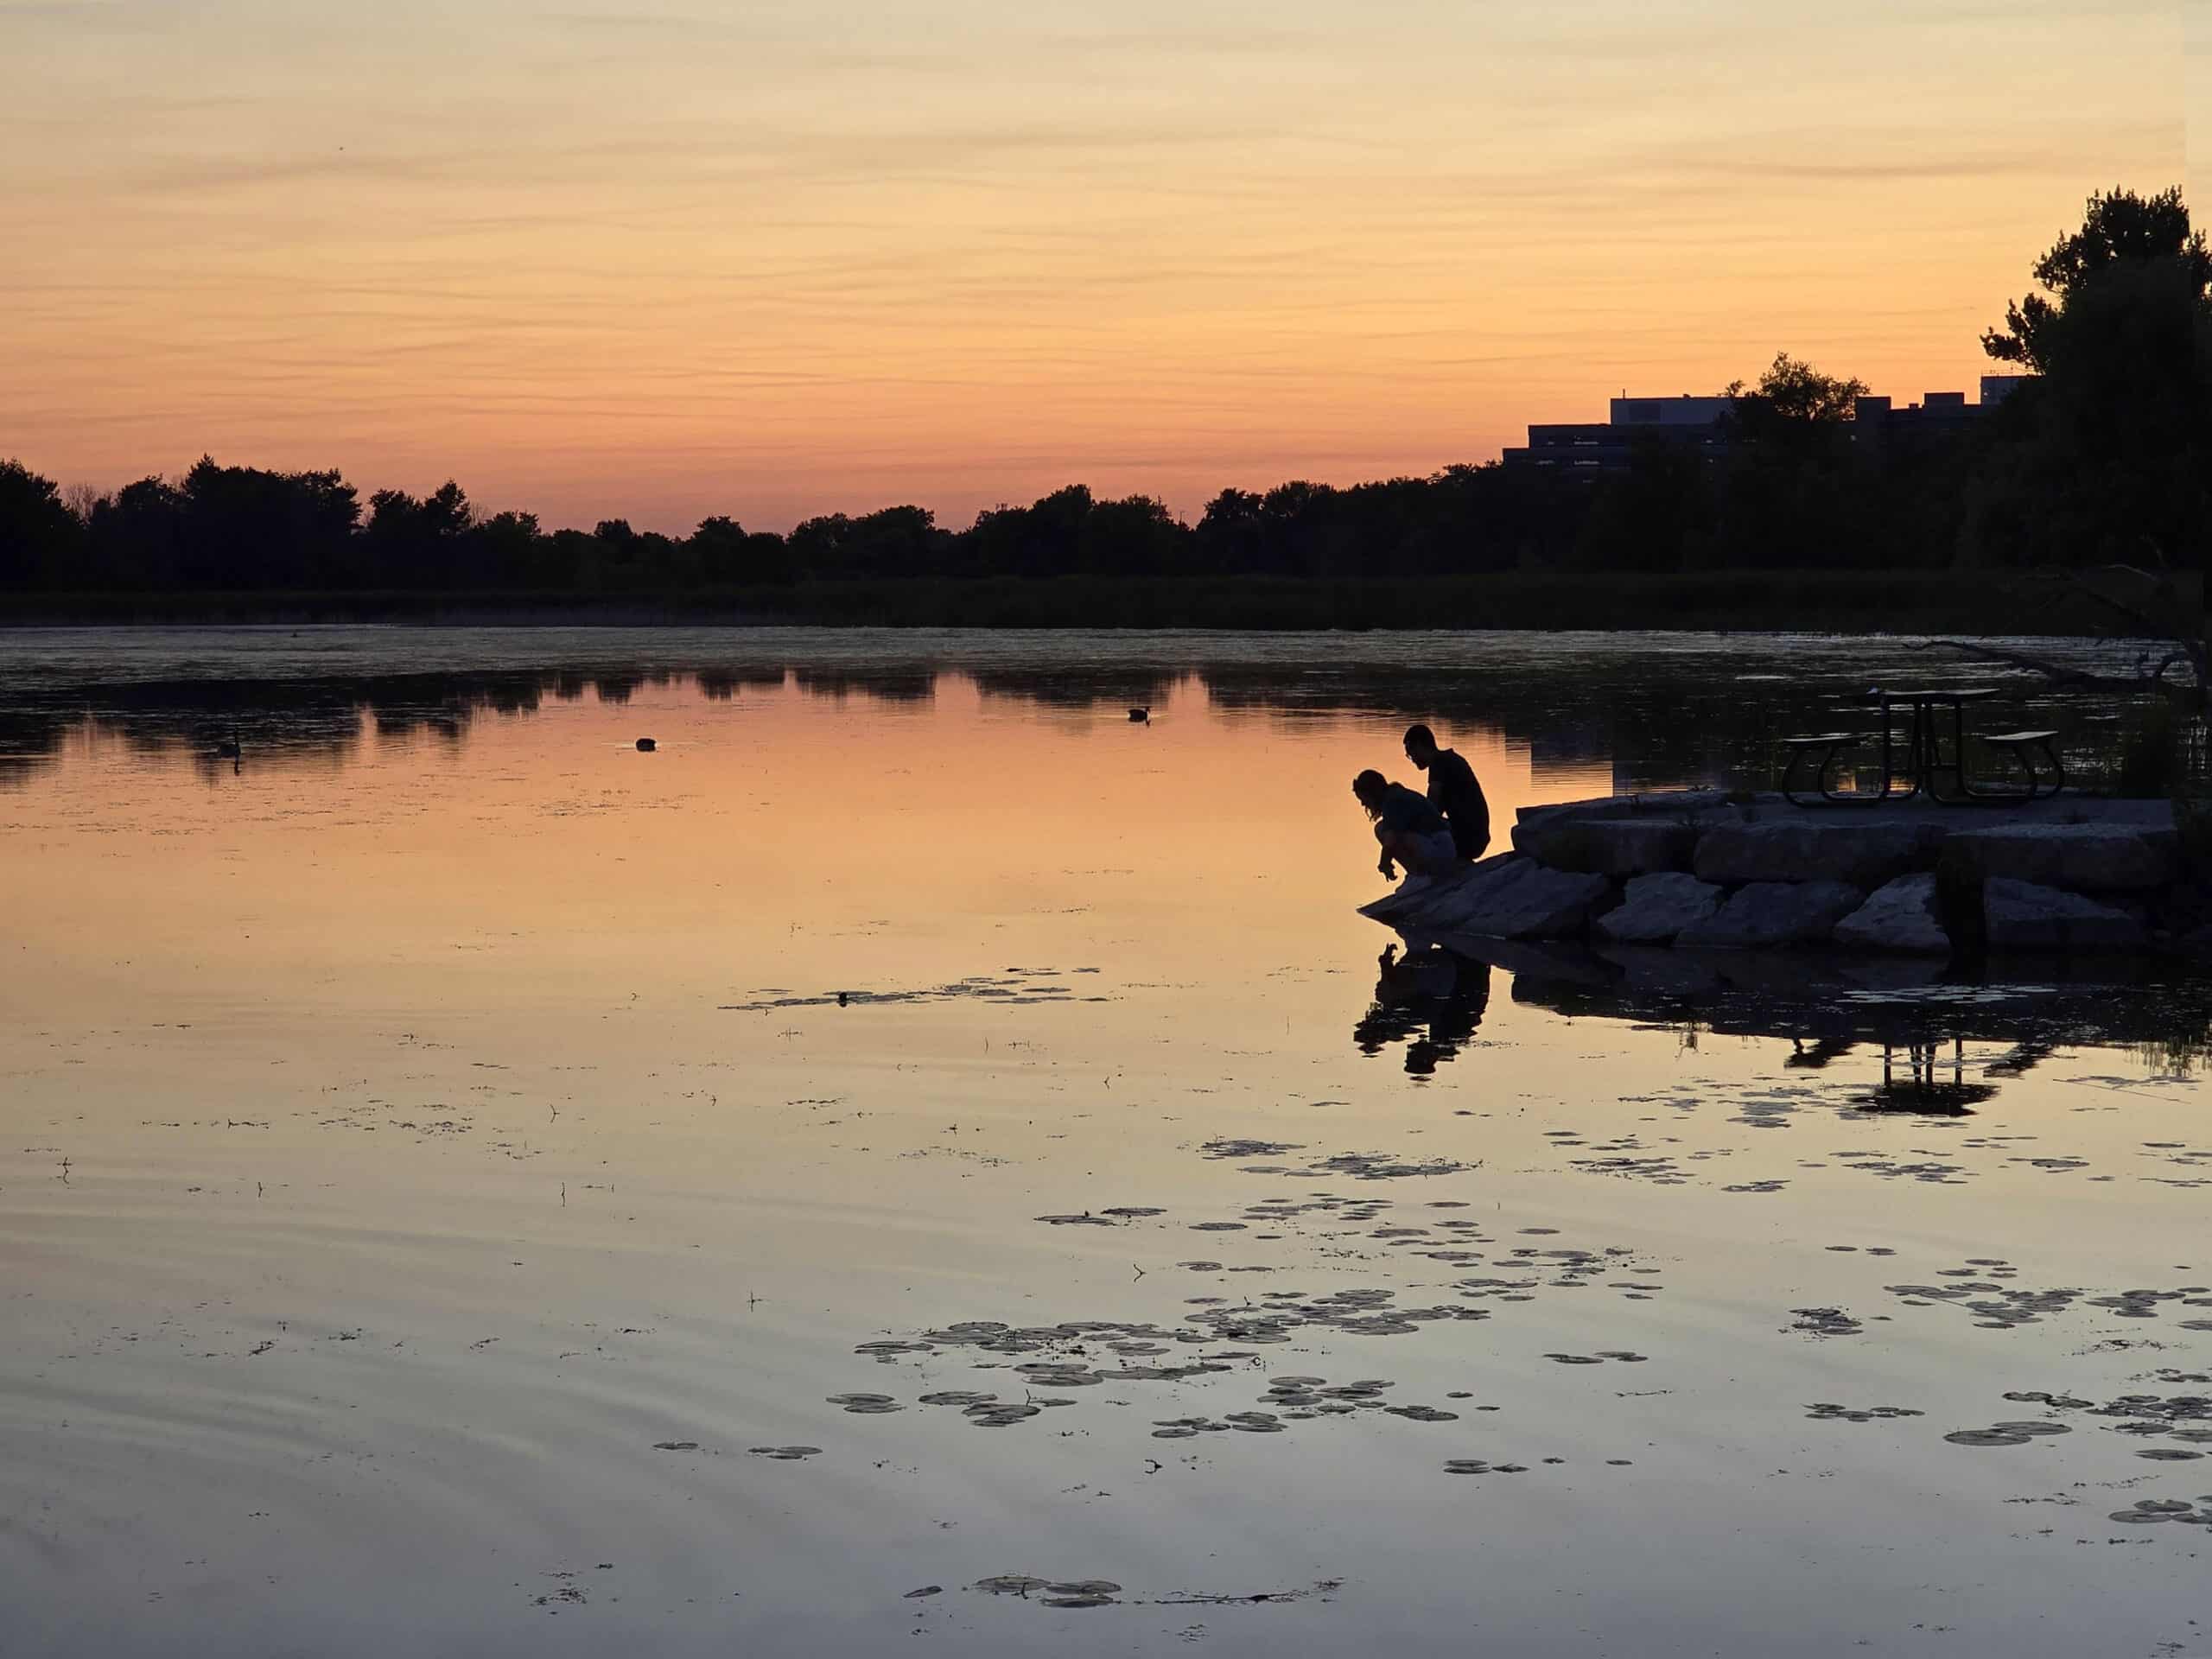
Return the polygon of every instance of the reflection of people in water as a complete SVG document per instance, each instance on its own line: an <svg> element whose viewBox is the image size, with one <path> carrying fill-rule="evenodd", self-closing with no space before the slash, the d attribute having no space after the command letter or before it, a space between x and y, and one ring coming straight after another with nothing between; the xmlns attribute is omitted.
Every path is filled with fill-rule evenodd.
<svg viewBox="0 0 2212 1659"><path fill-rule="evenodd" d="M1426 798L1406 786L1388 781L1379 772L1370 770L1359 772L1351 784L1354 795L1371 821L1382 851L1377 868L1388 879L1397 875L1394 861L1405 864L1413 887L1450 869L1456 858L1456 847L1443 815Z"/></svg>
<svg viewBox="0 0 2212 1659"><path fill-rule="evenodd" d="M1405 1069L1412 1076L1430 1076L1440 1063L1452 1059L1474 1036L1486 1011L1491 977L1488 964L1465 962L1437 946L1414 950L1400 959L1395 944L1380 955L1374 1003L1353 1027L1355 1045L1366 1055L1377 1055L1392 1042L1406 1042Z"/></svg>
<svg viewBox="0 0 2212 1659"><path fill-rule="evenodd" d="M1469 762L1455 751L1440 747L1429 727L1417 723L1408 729L1403 739L1404 752L1414 765L1427 773L1427 797L1431 803L1446 816L1459 859L1471 861L1482 858L1491 837L1490 813L1485 797Z"/></svg>
<svg viewBox="0 0 2212 1659"><path fill-rule="evenodd" d="M1831 1035L1816 1036L1809 1048L1802 1036L1794 1035L1790 1038L1793 1052L1783 1061L1786 1067L1796 1069L1817 1069L1824 1067L1832 1060L1850 1053L1856 1046L1856 1040L1849 1035Z"/></svg>

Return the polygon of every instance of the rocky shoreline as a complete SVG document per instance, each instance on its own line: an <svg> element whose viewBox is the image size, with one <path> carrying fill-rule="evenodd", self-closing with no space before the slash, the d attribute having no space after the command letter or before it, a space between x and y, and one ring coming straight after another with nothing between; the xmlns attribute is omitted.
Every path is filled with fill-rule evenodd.
<svg viewBox="0 0 2212 1659"><path fill-rule="evenodd" d="M1508 940L1586 939L1593 944L1721 950L1822 947L1930 957L1987 951L2212 952L2212 880L2186 868L2170 803L2067 796L1974 809L1900 802L1876 807L1801 807L1774 793L1736 800L1712 790L1618 796L1522 810L1512 833L1512 849L1433 881L1412 879L1361 912L1410 936L1464 935Z"/></svg>

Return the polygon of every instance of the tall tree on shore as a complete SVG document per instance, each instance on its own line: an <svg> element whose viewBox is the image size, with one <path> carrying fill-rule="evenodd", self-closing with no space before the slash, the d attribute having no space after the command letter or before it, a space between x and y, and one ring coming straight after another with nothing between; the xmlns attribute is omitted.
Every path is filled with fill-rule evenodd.
<svg viewBox="0 0 2212 1659"><path fill-rule="evenodd" d="M2180 188L2173 187L2145 198L2120 189L2092 194L2086 204L2082 227L2062 236L2032 266L2033 278L2056 300L2034 293L2008 304L2005 326L1985 331L1982 339L1987 355L2038 374L2052 373L2063 352L2064 307L2076 294L2086 294L2113 270L2172 263L2177 284L2191 288L2200 299L2212 285L2212 249L2203 231L2193 228Z"/></svg>
<svg viewBox="0 0 2212 1659"><path fill-rule="evenodd" d="M66 581L70 559L81 540L81 526L64 502L57 485L16 460L0 460L0 587L53 587Z"/></svg>
<svg viewBox="0 0 2212 1659"><path fill-rule="evenodd" d="M2039 565L2203 568L2212 548L2212 251L2176 188L2145 198L2118 190L2090 197L2081 228L2063 237L2032 267L2044 290L2008 305L2005 324L1983 336L1989 355L2036 375L2000 411L1990 454L1979 540L1988 556Z"/></svg>
<svg viewBox="0 0 2212 1659"><path fill-rule="evenodd" d="M2162 692L2201 717L2212 707L2212 629L2203 606L2203 583L2212 574L2212 251L2175 187L2145 198L2119 189L2089 197L2081 229L2064 235L2032 267L2048 297L2034 294L2008 306L2005 325L1983 335L1988 354L2036 373L1998 412L1975 510L1984 548L2017 561L2065 568L2068 599L2102 609L2118 631L2161 642L2144 656L2137 684ZM1989 646L1941 642L1971 653L2039 669L2060 683L2099 686L2098 679Z"/></svg>

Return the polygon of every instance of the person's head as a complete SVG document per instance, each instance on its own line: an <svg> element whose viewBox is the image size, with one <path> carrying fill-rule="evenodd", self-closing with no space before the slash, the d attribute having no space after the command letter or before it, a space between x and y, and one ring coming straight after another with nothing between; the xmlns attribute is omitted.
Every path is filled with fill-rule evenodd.
<svg viewBox="0 0 2212 1659"><path fill-rule="evenodd" d="M1439 752L1439 747L1432 731L1426 724L1414 724L1408 728L1403 740L1404 750L1409 760L1419 768L1426 769Z"/></svg>
<svg viewBox="0 0 2212 1659"><path fill-rule="evenodd" d="M1371 819L1379 816L1388 785L1386 779L1379 772L1370 769L1359 772L1352 781L1352 792Z"/></svg>

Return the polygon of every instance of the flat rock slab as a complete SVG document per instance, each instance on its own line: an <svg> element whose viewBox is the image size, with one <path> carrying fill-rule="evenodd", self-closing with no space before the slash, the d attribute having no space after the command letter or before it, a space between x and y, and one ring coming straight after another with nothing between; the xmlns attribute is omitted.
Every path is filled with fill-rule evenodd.
<svg viewBox="0 0 2212 1659"><path fill-rule="evenodd" d="M1936 875L1920 872L1900 877L1878 888L1862 906L1836 924L1832 936L1838 944L1856 948L1925 954L1948 954L1952 944L1939 917Z"/></svg>
<svg viewBox="0 0 2212 1659"><path fill-rule="evenodd" d="M1827 939L1838 922L1860 907L1866 896L1860 887L1839 880L1755 881L1736 891L1711 918L1686 927L1675 937L1677 947L1691 949L1744 949L1813 943Z"/></svg>
<svg viewBox="0 0 2212 1659"><path fill-rule="evenodd" d="M1463 932L1499 938L1556 938L1580 935L1592 917L1612 906L1618 893L1609 879L1594 874L1557 871L1519 855L1506 855L1476 866L1469 877L1427 902L1417 902L1408 912L1390 918L1395 925L1434 933Z"/></svg>
<svg viewBox="0 0 2212 1659"><path fill-rule="evenodd" d="M1995 877L1984 883L1983 906L1988 945L1994 950L2093 950L2139 948L2146 943L2146 931L2140 917L2132 911L2078 893L2004 877Z"/></svg>
<svg viewBox="0 0 2212 1659"><path fill-rule="evenodd" d="M1599 820L1664 814L1669 816L1719 808L1727 800L1723 791L1710 788L1596 798L1579 801L1525 806L1516 812L1516 827L1573 820Z"/></svg>
<svg viewBox="0 0 2212 1659"><path fill-rule="evenodd" d="M1627 883L1623 903L1596 918L1592 930L1599 938L1622 944L1656 944L1672 942L1683 930L1711 919L1723 905L1724 889L1685 873L1666 872L1639 875Z"/></svg>
<svg viewBox="0 0 2212 1659"><path fill-rule="evenodd" d="M2134 891L2159 887L2175 880L2180 868L2178 837L2171 829L2090 823L2075 824L2035 823L1958 830L1947 837L1942 853L1943 870L1961 880L2001 879L2081 891Z"/></svg>
<svg viewBox="0 0 2212 1659"><path fill-rule="evenodd" d="M1478 888L1484 881L1495 878L1503 867L1519 861L1513 853L1502 853L1470 865L1460 866L1440 877L1419 880L1408 874L1394 892L1357 907L1359 914L1393 925L1419 916L1444 913L1459 897Z"/></svg>
<svg viewBox="0 0 2212 1659"><path fill-rule="evenodd" d="M1693 869L1700 879L1719 883L1837 881L1870 889L1933 861L1941 830L1917 823L1823 820L1783 820L1717 825L1706 831L1697 842Z"/></svg>
<svg viewBox="0 0 2212 1659"><path fill-rule="evenodd" d="M1596 819L1558 819L1516 824L1512 836L1514 848L1556 869L1624 878L1655 872L1688 870L1699 834L1688 822L1645 816Z"/></svg>

